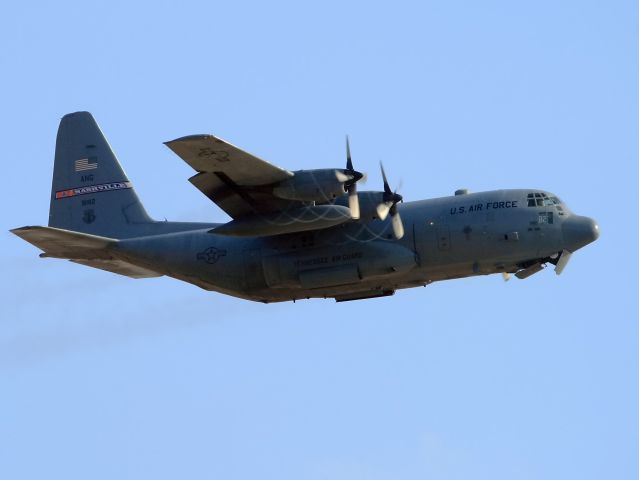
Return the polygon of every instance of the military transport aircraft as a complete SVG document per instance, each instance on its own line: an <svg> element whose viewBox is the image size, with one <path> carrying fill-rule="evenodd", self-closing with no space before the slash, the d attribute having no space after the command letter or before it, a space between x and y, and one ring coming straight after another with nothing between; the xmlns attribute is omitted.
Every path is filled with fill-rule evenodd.
<svg viewBox="0 0 639 480"><path fill-rule="evenodd" d="M383 190L357 192L357 184L364 175L354 169L347 140L346 168L289 171L268 163L212 135L189 135L165 144L197 172L188 180L233 219L225 224L154 221L148 215L92 115L87 112L75 112L62 117L57 136L48 227L30 226L14 229L13 233L43 250L40 256L67 259L76 263L135 278L170 276L206 289L264 303L313 298L333 298L339 302L392 295L398 289L427 285L435 281L498 273L525 279L551 263L560 275L574 251L598 239L599 227L591 218L575 215L555 194L535 189L514 189L472 193L459 189L453 196L402 203L402 196L391 189L382 166Z"/></svg>

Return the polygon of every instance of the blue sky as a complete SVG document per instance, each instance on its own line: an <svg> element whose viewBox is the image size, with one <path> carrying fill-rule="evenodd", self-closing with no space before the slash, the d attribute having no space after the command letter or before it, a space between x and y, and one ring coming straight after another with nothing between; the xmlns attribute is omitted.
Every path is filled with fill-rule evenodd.
<svg viewBox="0 0 639 480"><path fill-rule="evenodd" d="M5 186L0 233L0 478L105 478L486 479L633 479L639 477L639 330L635 303L636 199L639 113L639 8L636 2L364 2L360 3L70 2L8 3L0 20L1 132ZM350 134L356 168L369 172L368 189L382 186L376 164L382 159L393 184L402 179L405 200L448 195L461 186L475 191L514 187L539 187L557 193L576 212L597 218L603 232L599 241L576 254L561 278L547 270L524 281L504 282L497 276L448 282L400 292L390 298L341 304L321 300L264 306L222 296L170 279L132 280L57 260L39 260L36 249L7 232L11 227L46 223L56 129L61 115L80 109L93 112L149 211L156 219L224 221L226 215L187 182L191 170L161 143L191 133L213 133L288 169L339 166L344 162L344 133Z"/></svg>

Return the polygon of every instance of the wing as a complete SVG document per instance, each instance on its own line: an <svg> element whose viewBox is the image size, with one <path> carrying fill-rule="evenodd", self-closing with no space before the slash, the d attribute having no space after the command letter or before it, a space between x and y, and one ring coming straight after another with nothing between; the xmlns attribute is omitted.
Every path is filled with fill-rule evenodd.
<svg viewBox="0 0 639 480"><path fill-rule="evenodd" d="M286 210L292 207L302 206L301 202L282 199L274 196L269 186L293 176L291 172L280 168L248 153L223 140L211 135L193 135L184 137L165 143L171 150L179 156L198 173L188 180L234 219L253 213L265 213Z"/></svg>

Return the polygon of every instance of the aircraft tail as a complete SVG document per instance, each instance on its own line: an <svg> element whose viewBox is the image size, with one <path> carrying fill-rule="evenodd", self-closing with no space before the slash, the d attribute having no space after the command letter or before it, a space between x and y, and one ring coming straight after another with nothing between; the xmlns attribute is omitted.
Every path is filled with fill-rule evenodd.
<svg viewBox="0 0 639 480"><path fill-rule="evenodd" d="M132 225L146 224L154 222L148 215L116 157L93 117L89 112L75 112L64 116L60 123L57 136L48 226L57 228L113 238L126 238L133 235Z"/></svg>

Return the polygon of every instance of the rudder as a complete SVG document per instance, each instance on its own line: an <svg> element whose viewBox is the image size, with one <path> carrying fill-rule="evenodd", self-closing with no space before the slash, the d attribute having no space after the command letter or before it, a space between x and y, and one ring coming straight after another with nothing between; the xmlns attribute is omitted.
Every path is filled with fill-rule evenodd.
<svg viewBox="0 0 639 480"><path fill-rule="evenodd" d="M75 112L64 116L60 123L57 136L49 218L48 226L53 227L115 238L125 238L131 236L132 232L131 226L153 222L145 210L126 175L92 115L88 112Z"/></svg>

